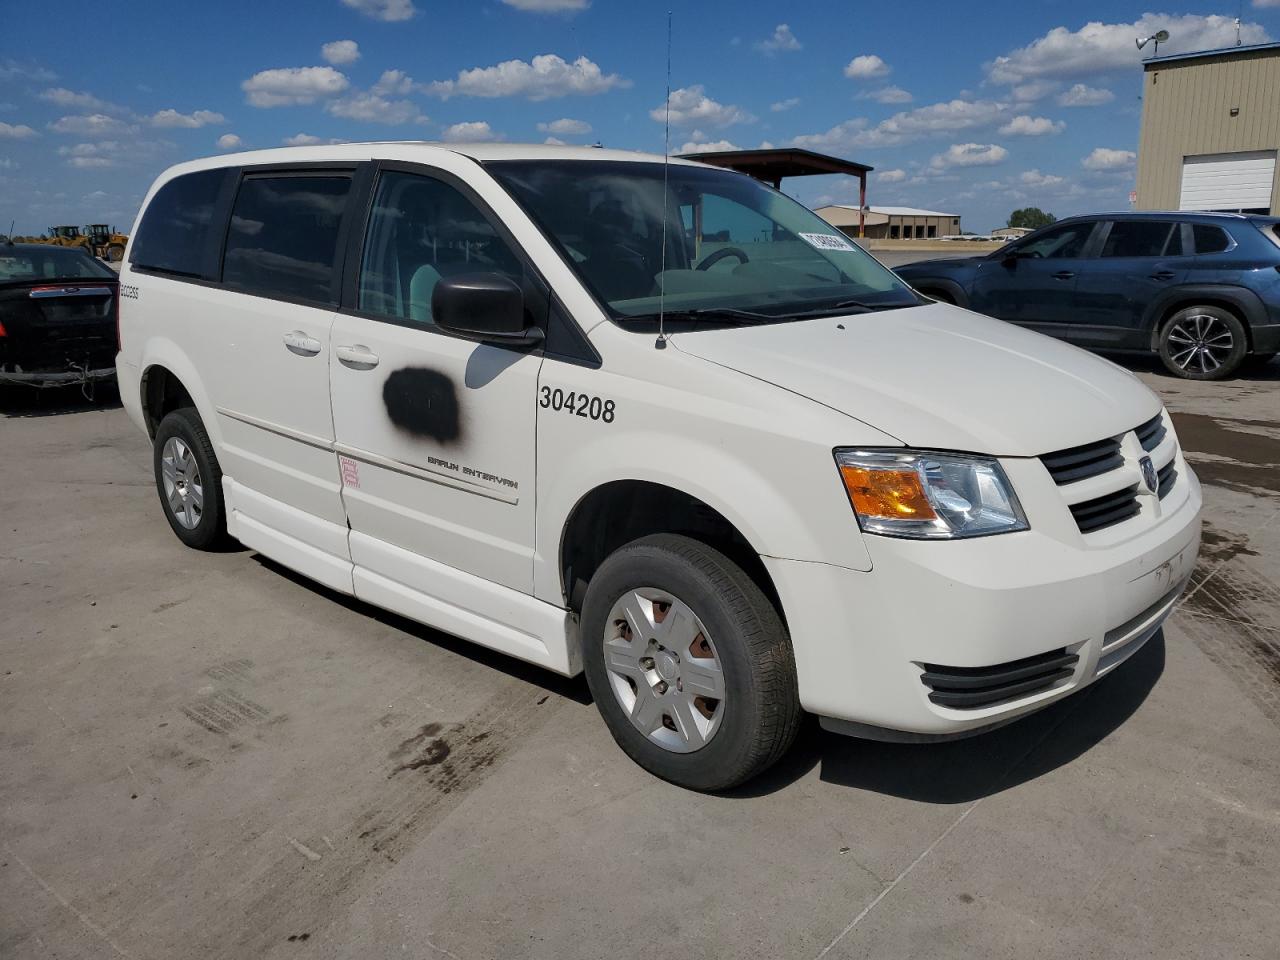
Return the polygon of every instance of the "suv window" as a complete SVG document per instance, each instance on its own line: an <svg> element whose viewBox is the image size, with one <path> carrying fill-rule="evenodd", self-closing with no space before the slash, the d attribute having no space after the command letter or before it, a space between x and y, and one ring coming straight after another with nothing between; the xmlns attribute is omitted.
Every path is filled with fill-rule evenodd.
<svg viewBox="0 0 1280 960"><path fill-rule="evenodd" d="M1207 254L1225 251L1230 245L1230 238L1224 230L1215 226L1203 224L1193 224L1193 231L1195 250L1197 254Z"/></svg>
<svg viewBox="0 0 1280 960"><path fill-rule="evenodd" d="M249 176L242 182L234 205L223 264L223 283L232 288L284 299L334 303L334 279L339 230L351 181L346 175Z"/></svg>
<svg viewBox="0 0 1280 960"><path fill-rule="evenodd" d="M1023 242L1010 252L1020 256L1036 258L1072 258L1080 256L1095 225L1093 221L1071 223L1049 229L1035 237Z"/></svg>
<svg viewBox="0 0 1280 960"><path fill-rule="evenodd" d="M391 171L380 178L365 240L360 277L358 306L361 310L426 326L433 325L431 301L435 286L442 277L469 273L498 272L521 284L524 277L523 263L476 205L455 188L437 179Z"/></svg>
<svg viewBox="0 0 1280 960"><path fill-rule="evenodd" d="M158 190L146 208L130 248L130 264L138 267L196 277L207 276L211 264L210 245L214 213L219 193L229 173L225 168L182 175L171 180Z"/></svg>
<svg viewBox="0 0 1280 960"><path fill-rule="evenodd" d="M1106 258L1161 257L1164 253L1166 244L1175 225L1166 221L1136 220L1134 221L1117 221L1113 223L1105 241L1100 256Z"/></svg>

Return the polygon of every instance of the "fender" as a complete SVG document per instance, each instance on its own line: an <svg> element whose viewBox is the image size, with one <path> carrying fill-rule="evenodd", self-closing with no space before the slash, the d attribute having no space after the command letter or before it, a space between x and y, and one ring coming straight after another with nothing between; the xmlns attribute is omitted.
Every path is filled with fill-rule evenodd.
<svg viewBox="0 0 1280 960"><path fill-rule="evenodd" d="M1160 321L1179 305L1192 305L1196 303L1224 303L1234 308L1244 322L1247 335L1252 345L1252 327L1266 325L1268 321L1266 307L1256 293L1248 288L1232 284L1206 284L1181 285L1164 291L1149 304L1143 318L1143 330L1147 332L1152 351L1158 350L1158 342Z"/></svg>
<svg viewBox="0 0 1280 960"><path fill-rule="evenodd" d="M943 291L951 296L956 306L964 308L969 308L969 296L964 287L956 281L946 278L929 278L916 281L907 281L918 292L920 287L925 287Z"/></svg>
<svg viewBox="0 0 1280 960"><path fill-rule="evenodd" d="M148 375L154 367L164 367L183 384L195 405L216 452L220 452L222 448L222 437L215 411L201 377L183 349L168 337L150 337L143 345L139 367L141 371L137 386L141 403L145 404L145 386Z"/></svg>

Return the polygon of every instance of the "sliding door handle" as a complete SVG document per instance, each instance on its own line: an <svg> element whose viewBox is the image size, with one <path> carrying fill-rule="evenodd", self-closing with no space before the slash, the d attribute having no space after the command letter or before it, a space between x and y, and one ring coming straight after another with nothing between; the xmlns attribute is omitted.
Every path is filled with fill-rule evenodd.
<svg viewBox="0 0 1280 960"><path fill-rule="evenodd" d="M370 351L368 347L360 344L344 345L336 347L334 353L341 364L355 370L371 370L379 364L379 357Z"/></svg>
<svg viewBox="0 0 1280 960"><path fill-rule="evenodd" d="M283 341L288 350L298 356L309 357L318 355L322 348L321 342L303 331L295 330L284 335Z"/></svg>

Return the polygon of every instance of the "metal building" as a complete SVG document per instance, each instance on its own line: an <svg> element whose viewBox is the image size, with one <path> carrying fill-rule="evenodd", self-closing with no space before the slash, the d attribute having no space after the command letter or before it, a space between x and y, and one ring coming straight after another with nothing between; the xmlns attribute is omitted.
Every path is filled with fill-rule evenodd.
<svg viewBox="0 0 1280 960"><path fill-rule="evenodd" d="M1280 42L1153 58L1144 62L1144 92L1135 204L1138 209L1159 210L1184 209L1280 214L1280 181L1276 176L1277 153L1280 148Z"/></svg>
<svg viewBox="0 0 1280 960"><path fill-rule="evenodd" d="M850 236L858 236L858 224L862 222L865 237L881 239L936 239L960 234L960 215L899 206L872 206L861 212L857 206L836 204L817 208L815 213Z"/></svg>

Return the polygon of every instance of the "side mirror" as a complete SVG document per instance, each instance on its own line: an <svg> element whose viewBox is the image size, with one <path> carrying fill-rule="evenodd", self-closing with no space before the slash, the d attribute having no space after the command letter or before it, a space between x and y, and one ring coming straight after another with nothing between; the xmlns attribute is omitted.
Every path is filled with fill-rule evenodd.
<svg viewBox="0 0 1280 960"><path fill-rule="evenodd" d="M1019 254L1016 252L1012 252L1001 255L1001 264L1007 269L1014 269L1019 259Z"/></svg>
<svg viewBox="0 0 1280 960"><path fill-rule="evenodd" d="M439 327L466 338L486 343L519 346L532 345L542 341L545 335L540 327L525 325L524 296L520 286L508 277L499 273L475 273L442 278L436 283L431 297L432 317Z"/></svg>

